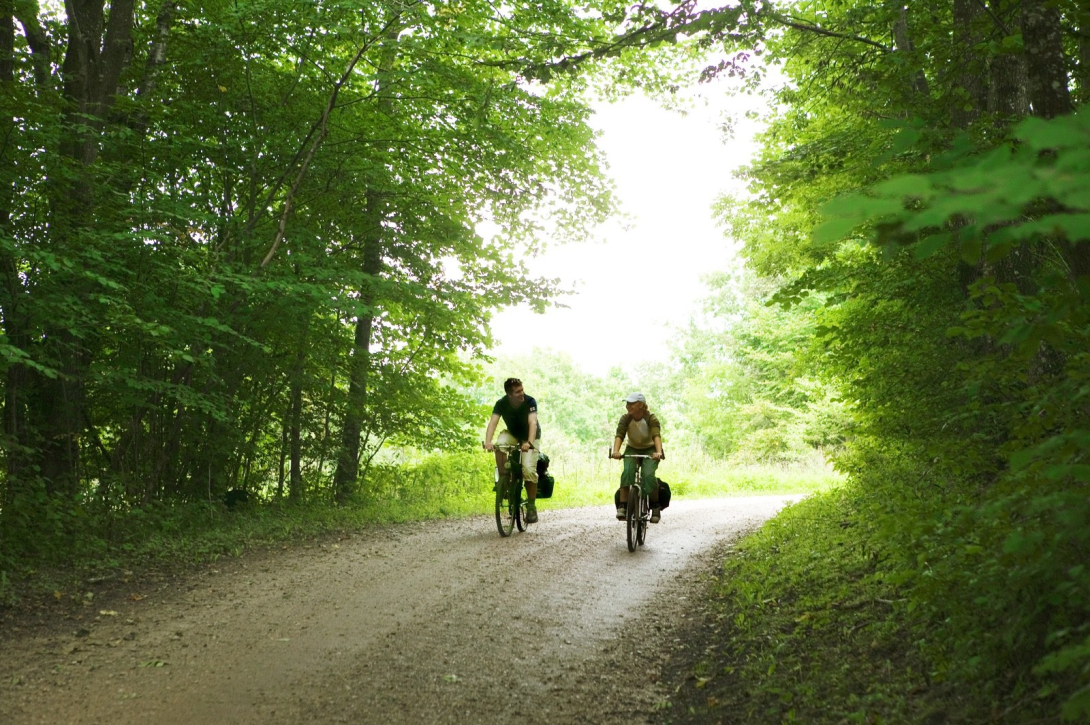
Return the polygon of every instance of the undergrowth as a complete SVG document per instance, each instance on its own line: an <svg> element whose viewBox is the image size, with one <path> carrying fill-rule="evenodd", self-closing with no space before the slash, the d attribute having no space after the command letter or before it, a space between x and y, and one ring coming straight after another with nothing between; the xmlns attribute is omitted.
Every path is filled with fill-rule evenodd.
<svg viewBox="0 0 1090 725"><path fill-rule="evenodd" d="M1008 682L952 679L934 659L930 641L938 623L929 621L883 570L885 557L867 545L859 530L866 524L848 489L834 489L791 505L728 553L711 594L712 613L702 634L706 646L700 659L674 664L681 669L682 681L660 719L665 723L1004 723L1057 722L1057 703L1046 695L1024 698L1025 689Z"/></svg>
<svg viewBox="0 0 1090 725"><path fill-rule="evenodd" d="M269 496L230 510L217 501L161 503L143 508L109 511L102 515L57 517L65 531L45 544L0 550L0 606L15 606L24 595L73 590L78 582L110 576L125 570L180 568L237 555L256 547L389 523L493 513L493 462L491 456L482 451L456 454L413 454L405 451L371 467L360 492L346 505L337 506L324 499L297 505ZM688 470L702 469L702 476L680 477L673 472L684 470L681 456L661 468L677 499L762 493L795 493L827 487L834 478L826 470L752 467L734 470L691 459ZM620 473L620 463L601 457L601 461L575 451L553 450L550 469L557 480L553 499L539 501L540 510L609 504Z"/></svg>

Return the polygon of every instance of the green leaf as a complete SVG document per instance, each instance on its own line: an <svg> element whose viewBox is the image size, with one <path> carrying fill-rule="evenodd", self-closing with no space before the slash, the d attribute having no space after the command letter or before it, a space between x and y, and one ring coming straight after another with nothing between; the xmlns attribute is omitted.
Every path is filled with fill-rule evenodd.
<svg viewBox="0 0 1090 725"><path fill-rule="evenodd" d="M908 174L899 176L878 184L874 188L874 192L885 196L904 197L908 196L919 197L926 197L933 189L931 179L927 176L919 174Z"/></svg>
<svg viewBox="0 0 1090 725"><path fill-rule="evenodd" d="M969 265L975 265L980 261L982 250L982 241L978 238L973 238L963 242L960 252L960 256L963 262Z"/></svg>
<svg viewBox="0 0 1090 725"><path fill-rule="evenodd" d="M952 232L944 232L946 233L933 234L926 237L919 242L915 244L913 248L914 254L917 259L923 259L930 256L950 243L953 237Z"/></svg>
<svg viewBox="0 0 1090 725"><path fill-rule="evenodd" d="M1033 117L1028 118L1021 122L1015 130L1015 136L1024 142L1030 149L1037 151L1070 147L1085 147L1090 140L1090 122L1086 117L1090 115L1084 112L1049 120Z"/></svg>
<svg viewBox="0 0 1090 725"><path fill-rule="evenodd" d="M861 225L861 220L853 218L832 218L816 227L811 237L816 245L822 246L840 241L853 235L854 231Z"/></svg>

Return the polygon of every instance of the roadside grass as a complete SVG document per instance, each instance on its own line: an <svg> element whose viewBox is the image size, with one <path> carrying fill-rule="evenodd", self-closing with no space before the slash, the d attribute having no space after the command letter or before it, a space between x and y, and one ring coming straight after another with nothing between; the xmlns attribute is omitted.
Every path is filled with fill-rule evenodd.
<svg viewBox="0 0 1090 725"><path fill-rule="evenodd" d="M268 490L263 500L229 509L218 502L186 502L107 512L100 516L72 517L51 548L25 547L21 557L0 551L0 606L14 606L28 598L78 599L89 584L121 578L135 571L175 571L241 554L248 550L355 531L376 525L493 513L493 460L489 454L481 451L451 454L396 453L371 466L361 492L345 505L337 506L326 500L297 504L275 499ZM660 475L670 482L675 498L795 493L825 490L837 480L826 467L752 467L733 469L703 457L678 455L660 468ZM621 463L574 450L550 450L551 472L557 479L554 498L540 503L541 510L611 504L621 469Z"/></svg>
<svg viewBox="0 0 1090 725"><path fill-rule="evenodd" d="M755 464L736 466L713 458L700 451L680 449L668 452L667 460L660 464L657 476L668 483L675 499L695 499L734 496L804 494L828 490L840 484L842 477L827 464L819 453L798 464ZM621 461L607 459L607 450L603 447L599 455L558 445L553 448L544 448L551 460L550 469L556 480L555 496L541 508L562 508L609 504L618 485L622 468Z"/></svg>
<svg viewBox="0 0 1090 725"><path fill-rule="evenodd" d="M940 680L926 658L927 623L915 620L905 598L877 572L880 558L859 543L861 522L846 489L833 489L794 503L727 552L722 572L711 588L708 614L699 635L704 646L697 659L677 659L670 665L677 690L660 708L660 723L957 723L1050 721L1034 702L995 702L982 694L988 689Z"/></svg>
<svg viewBox="0 0 1090 725"><path fill-rule="evenodd" d="M21 557L0 550L0 607L11 607L51 599L78 601L89 586L129 577L141 571L175 572L228 557L237 557L250 550L354 532L374 526L491 512L493 496L490 485L480 483L491 471L484 456L436 456L411 465L377 465L371 469L365 489L343 506L325 499L296 504L286 499L259 500L229 509L218 501L155 504L77 520L99 522L96 528L69 526L53 540L61 543L48 547L24 547Z"/></svg>
<svg viewBox="0 0 1090 725"><path fill-rule="evenodd" d="M727 553L722 573L712 590L712 617L703 658L693 663L662 720L668 723L711 722L781 723L928 722L930 714L918 695L928 689L923 663L915 657L906 632L893 614L898 605L896 594L872 582L873 559L855 545L851 529L856 524L842 491L830 491L793 504Z"/></svg>

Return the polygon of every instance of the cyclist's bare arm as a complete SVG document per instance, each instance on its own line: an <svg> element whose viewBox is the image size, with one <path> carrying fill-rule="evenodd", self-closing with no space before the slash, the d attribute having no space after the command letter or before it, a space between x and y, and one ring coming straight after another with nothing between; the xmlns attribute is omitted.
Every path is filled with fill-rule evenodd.
<svg viewBox="0 0 1090 725"><path fill-rule="evenodd" d="M532 442L536 440L538 427L537 412L528 413L528 440L522 444L521 449L525 452L532 448Z"/></svg>
<svg viewBox="0 0 1090 725"><path fill-rule="evenodd" d="M491 417L486 430L483 445L484 449L490 451L494 450L494 446L492 441L500 418L499 414L493 414Z"/></svg>

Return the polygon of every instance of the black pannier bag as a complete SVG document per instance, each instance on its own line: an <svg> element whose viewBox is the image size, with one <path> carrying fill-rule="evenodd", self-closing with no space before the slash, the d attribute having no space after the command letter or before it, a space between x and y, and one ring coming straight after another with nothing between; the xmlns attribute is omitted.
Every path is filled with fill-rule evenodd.
<svg viewBox="0 0 1090 725"><path fill-rule="evenodd" d="M547 455L541 454L538 459L536 468L538 476L537 494L537 498L544 499L551 498L553 493L554 479L552 475L548 473L549 459Z"/></svg>
<svg viewBox="0 0 1090 725"><path fill-rule="evenodd" d="M671 499L671 492L667 483L661 479L656 477L657 485L657 502L654 492L652 495L652 508L664 509L668 507ZM617 489L614 496L616 508L621 508L620 495L620 490Z"/></svg>
<svg viewBox="0 0 1090 725"><path fill-rule="evenodd" d="M671 492L668 484L661 479L656 478L658 486L658 499L657 506L660 510L668 507L671 499Z"/></svg>

